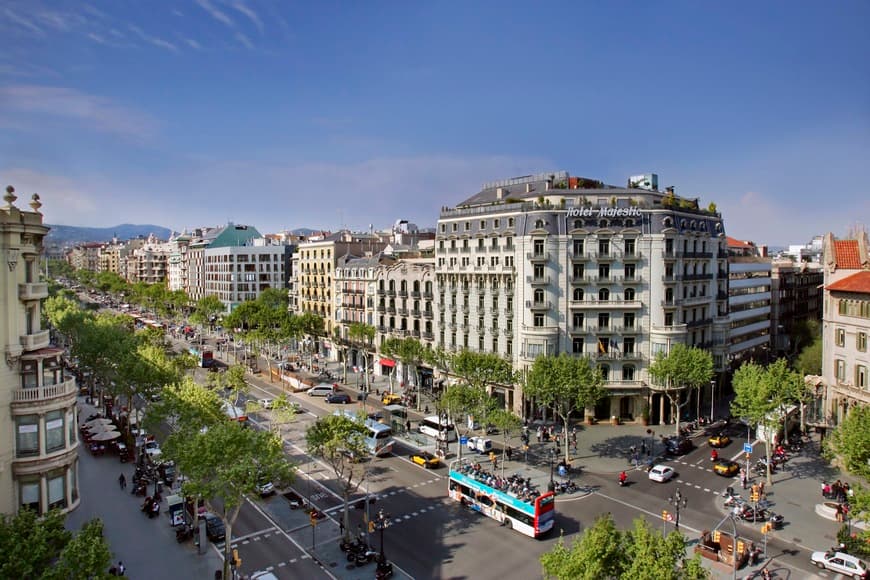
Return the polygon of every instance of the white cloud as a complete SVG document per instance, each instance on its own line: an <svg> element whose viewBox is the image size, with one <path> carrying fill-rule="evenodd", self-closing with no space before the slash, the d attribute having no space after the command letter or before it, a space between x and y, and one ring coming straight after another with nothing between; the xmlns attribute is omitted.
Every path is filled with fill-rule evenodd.
<svg viewBox="0 0 870 580"><path fill-rule="evenodd" d="M188 38L186 38L185 41L189 46L197 50L201 50L202 48L201 44L196 41L196 40Z"/></svg>
<svg viewBox="0 0 870 580"><path fill-rule="evenodd" d="M8 184L14 186L19 197L17 205L23 208L34 192L39 194L43 205L40 211L44 214L46 223L71 225L86 224L94 215L104 211L104 199L92 192L86 183L77 183L66 177L41 173L30 169L12 167L3 170L4 182L3 187Z"/></svg>
<svg viewBox="0 0 870 580"><path fill-rule="evenodd" d="M44 31L32 21L27 18L16 13L8 8L7 7L4 11L5 16L14 23L25 28L31 32L36 34L39 36L44 36Z"/></svg>
<svg viewBox="0 0 870 580"><path fill-rule="evenodd" d="M235 9L251 20L251 21L258 29L261 35L264 33L264 26L262 21L258 14L252 9L243 3L241 2L236 2L232 5Z"/></svg>
<svg viewBox="0 0 870 580"><path fill-rule="evenodd" d="M3 104L3 108L8 111L34 115L40 120L41 126L45 126L44 117L57 117L70 119L81 123L83 127L118 135L136 141L141 141L151 137L156 133L157 122L146 114L126 107L106 98L81 92L71 88L30 85L15 85L0 88L0 100ZM17 114L18 121L24 121Z"/></svg>
<svg viewBox="0 0 870 580"><path fill-rule="evenodd" d="M87 37L95 42L99 43L100 44L105 44L106 42L104 38L97 34L93 33L88 33Z"/></svg>
<svg viewBox="0 0 870 580"><path fill-rule="evenodd" d="M212 4L209 0L196 0L196 2L200 7L211 15L214 19L219 21L230 27L234 27L235 24L233 20L223 12Z"/></svg>
<svg viewBox="0 0 870 580"><path fill-rule="evenodd" d="M179 17L184 17L184 13L177 9L172 9L172 14Z"/></svg>
<svg viewBox="0 0 870 580"><path fill-rule="evenodd" d="M159 37L153 36L146 33L136 26L130 25L128 28L144 41L158 47L170 50L174 52L179 52L176 46L168 41Z"/></svg>
<svg viewBox="0 0 870 580"><path fill-rule="evenodd" d="M236 40L246 48L250 50L254 48L253 44L247 36L240 32L237 32L235 35Z"/></svg>

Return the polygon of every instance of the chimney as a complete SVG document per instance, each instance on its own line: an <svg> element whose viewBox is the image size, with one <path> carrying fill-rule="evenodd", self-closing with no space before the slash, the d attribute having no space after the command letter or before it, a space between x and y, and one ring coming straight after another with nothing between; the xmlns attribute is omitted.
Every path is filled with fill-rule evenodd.
<svg viewBox="0 0 870 580"><path fill-rule="evenodd" d="M503 199L504 192L503 188L500 187L496 189L496 195L499 200Z"/></svg>

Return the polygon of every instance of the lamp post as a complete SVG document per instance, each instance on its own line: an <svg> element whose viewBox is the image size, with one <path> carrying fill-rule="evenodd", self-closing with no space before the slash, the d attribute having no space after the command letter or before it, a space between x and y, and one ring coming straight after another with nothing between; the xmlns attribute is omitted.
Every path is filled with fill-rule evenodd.
<svg viewBox="0 0 870 580"><path fill-rule="evenodd" d="M681 492L677 490L674 496L668 498L667 502L675 508L675 529L679 531L680 514L680 510L687 507L687 499L682 496Z"/></svg>
<svg viewBox="0 0 870 580"><path fill-rule="evenodd" d="M711 389L711 394L710 417L710 422L712 425L714 418L714 400L715 387L716 383L714 379L710 381Z"/></svg>
<svg viewBox="0 0 870 580"><path fill-rule="evenodd" d="M384 530L391 525L390 515L384 512L384 511L381 507L378 511L376 519L372 520L372 524L374 524L374 529L380 530L380 545L379 566L386 563L386 560L384 544Z"/></svg>
<svg viewBox="0 0 870 580"><path fill-rule="evenodd" d="M549 450L550 474L549 491L555 491L554 472L554 463L556 455L555 447L551 447Z"/></svg>

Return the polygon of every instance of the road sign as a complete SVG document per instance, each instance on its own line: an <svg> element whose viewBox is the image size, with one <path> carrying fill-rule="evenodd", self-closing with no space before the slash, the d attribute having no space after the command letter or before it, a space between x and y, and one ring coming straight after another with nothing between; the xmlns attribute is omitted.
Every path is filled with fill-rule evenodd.
<svg viewBox="0 0 870 580"><path fill-rule="evenodd" d="M466 436L461 436L460 439L460 445L464 447L466 446L468 441L468 437Z"/></svg>
<svg viewBox="0 0 870 580"><path fill-rule="evenodd" d="M748 443L744 443L743 448L743 452L749 454L753 453L752 452L752 444L747 442Z"/></svg>

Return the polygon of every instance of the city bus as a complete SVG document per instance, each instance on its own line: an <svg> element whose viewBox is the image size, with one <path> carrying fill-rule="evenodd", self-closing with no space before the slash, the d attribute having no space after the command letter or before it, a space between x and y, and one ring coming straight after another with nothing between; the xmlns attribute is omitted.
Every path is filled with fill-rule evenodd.
<svg viewBox="0 0 870 580"><path fill-rule="evenodd" d="M338 415L343 415L356 422L362 421L367 431L365 442L370 452L374 456L382 456L391 453L394 445L393 434L391 427L370 418L363 419L358 415L350 411L337 411L333 414Z"/></svg>
<svg viewBox="0 0 870 580"><path fill-rule="evenodd" d="M439 420L439 416L428 416L421 420L418 427L419 431L425 435L442 441L453 442L457 440L457 436L455 426L448 423L446 418Z"/></svg>
<svg viewBox="0 0 870 580"><path fill-rule="evenodd" d="M538 538L553 529L555 521L555 493L549 491L526 500L521 499L514 494L494 488L482 482L474 473L468 460L455 460L450 464L448 490L449 497L472 509L498 521L514 530L531 537Z"/></svg>

